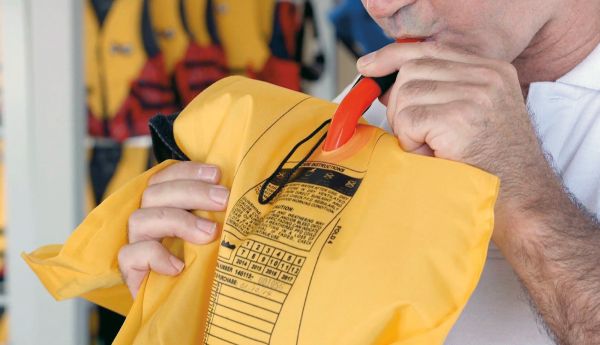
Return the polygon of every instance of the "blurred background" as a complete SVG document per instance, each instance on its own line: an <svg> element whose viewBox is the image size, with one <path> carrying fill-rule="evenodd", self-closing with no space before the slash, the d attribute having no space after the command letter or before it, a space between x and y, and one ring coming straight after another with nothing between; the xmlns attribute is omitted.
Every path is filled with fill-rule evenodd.
<svg viewBox="0 0 600 345"><path fill-rule="evenodd" d="M88 212L121 185L154 164L146 121L155 114L170 114L179 111L201 91L219 79L231 75L241 75L266 81L326 99L332 99L356 78L355 59L390 42L364 10L359 0L67 0L0 0L0 344L110 344L123 322L122 317L82 301L55 302L20 258L20 254L46 244L63 242Z"/></svg>

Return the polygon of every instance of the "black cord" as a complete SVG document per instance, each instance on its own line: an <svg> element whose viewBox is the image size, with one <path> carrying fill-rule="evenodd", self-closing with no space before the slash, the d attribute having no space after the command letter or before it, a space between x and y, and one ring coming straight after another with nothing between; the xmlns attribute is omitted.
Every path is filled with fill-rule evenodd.
<svg viewBox="0 0 600 345"><path fill-rule="evenodd" d="M265 199L265 193L269 184L273 182L279 173L283 170L283 166L288 162L291 157L297 150L301 146L316 135L327 125L332 121L328 119L319 126L319 127L306 137L295 145L282 161L272 174L267 178L261 187L258 196L258 202L263 205L267 204L273 200L281 191L286 184L289 183L291 178L294 174L310 157L322 143L326 139L327 132L324 134L303 159L294 166L285 176L278 187L267 197Z"/></svg>

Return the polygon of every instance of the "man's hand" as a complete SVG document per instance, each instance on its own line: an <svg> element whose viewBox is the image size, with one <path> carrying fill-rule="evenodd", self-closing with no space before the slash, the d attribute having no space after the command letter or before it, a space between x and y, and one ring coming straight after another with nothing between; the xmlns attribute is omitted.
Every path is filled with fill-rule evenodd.
<svg viewBox="0 0 600 345"><path fill-rule="evenodd" d="M404 150L417 153L432 153L437 157L467 163L497 175L502 180L499 207L503 207L508 198L521 196L529 189L538 187L531 184L531 178L537 177L542 180L555 179L542 151L528 114L515 68L509 63L478 57L430 42L412 44L402 43L389 45L371 55L361 58L358 62L359 72L367 76L383 76L398 70L397 82L382 100L388 105L387 115L390 125ZM502 229L497 227L493 237L503 236Z"/></svg>
<svg viewBox="0 0 600 345"><path fill-rule="evenodd" d="M600 225L584 208L571 198L546 160L528 115L516 71L510 64L478 57L428 42L413 44L392 44L358 61L358 70L366 76L383 76L398 70L397 82L382 100L388 104L388 120L401 145L406 151L420 153L432 152L436 156L473 165L497 175L501 180L500 194L496 204L494 240L521 279L538 310L552 331L558 344L600 344Z"/></svg>
<svg viewBox="0 0 600 345"><path fill-rule="evenodd" d="M388 105L387 115L389 122L403 149L409 152L421 152L426 144L437 157L468 163L499 175L506 175L506 162L502 162L510 152L510 156L521 155L528 160L532 158L541 159L536 137L531 125L515 68L510 63L482 58L429 42L410 44L402 43L389 45L374 53L359 59L357 66L360 73L367 76L383 76L398 70L397 82L381 100Z"/></svg>
<svg viewBox="0 0 600 345"><path fill-rule="evenodd" d="M129 244L120 249L118 258L119 266L124 279L133 296L136 295L141 283L150 270L162 274L174 276L180 273L184 267L184 263L168 251L160 242L164 237L178 237L186 241L197 244L205 244L217 239L218 224L196 216L188 210L221 211L225 210L229 194L226 188L217 184L220 178L220 170L215 166L191 162L180 162L168 167L151 178L142 198L141 207L130 216L128 224L128 232Z"/></svg>

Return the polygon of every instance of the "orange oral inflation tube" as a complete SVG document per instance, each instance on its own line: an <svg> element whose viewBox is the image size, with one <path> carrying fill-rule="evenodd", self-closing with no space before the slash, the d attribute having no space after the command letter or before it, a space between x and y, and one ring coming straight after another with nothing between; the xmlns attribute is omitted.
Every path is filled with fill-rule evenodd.
<svg viewBox="0 0 600 345"><path fill-rule="evenodd" d="M341 102L337 110L333 116L323 147L323 151L332 151L339 148L349 141L355 131L360 118L376 99L387 91L394 83L398 72L393 73L382 77L367 77L361 76L355 85ZM396 43L410 43L421 42L422 39L415 38L397 39Z"/></svg>

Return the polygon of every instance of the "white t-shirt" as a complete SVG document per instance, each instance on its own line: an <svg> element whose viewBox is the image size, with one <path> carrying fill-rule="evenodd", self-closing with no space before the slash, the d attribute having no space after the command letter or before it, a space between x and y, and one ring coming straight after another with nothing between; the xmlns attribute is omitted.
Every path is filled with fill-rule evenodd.
<svg viewBox="0 0 600 345"><path fill-rule="evenodd" d="M555 82L531 83L527 101L531 116L546 151L551 155L555 168L561 175L566 186L590 211L600 216L600 45L582 63ZM446 341L446 345L545 345L554 344L540 326L524 292L515 274L500 252L492 245L490 249L485 268L479 284L461 316ZM389 131L385 108L381 103L377 102L363 116L368 122ZM349 87L335 100L339 101L348 92Z"/></svg>

